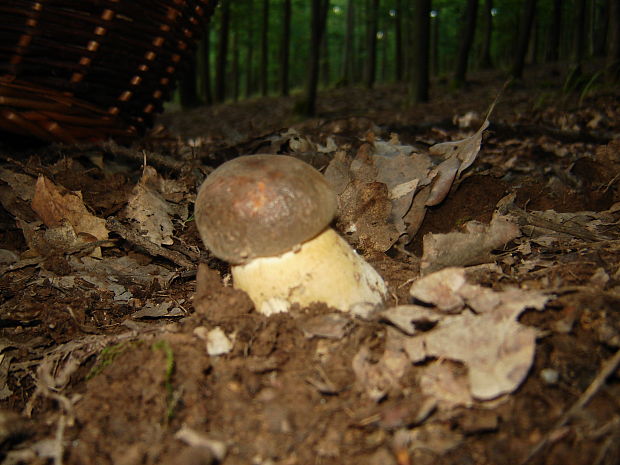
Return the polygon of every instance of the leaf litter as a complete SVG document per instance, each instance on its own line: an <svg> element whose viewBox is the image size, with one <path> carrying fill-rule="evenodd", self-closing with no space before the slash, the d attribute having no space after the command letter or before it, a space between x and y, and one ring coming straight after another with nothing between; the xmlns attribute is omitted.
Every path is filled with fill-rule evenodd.
<svg viewBox="0 0 620 465"><path fill-rule="evenodd" d="M514 138L510 130L523 122L500 102L501 125L470 113L456 119L463 128L479 127L471 136L439 124L417 128L413 138L395 116L377 115L384 128L360 116L304 123L285 130L244 135L241 124L218 139L216 123L211 139L144 141L144 149L123 149L104 144L84 149L62 148L69 162L55 163L54 153L41 152L42 162L15 163L8 157L0 170L0 198L7 227L2 243L0 371L1 414L19 418L19 428L6 433L5 464L40 460L61 463L178 463L178 458L226 463L310 463L318 456L325 463L430 463L454 463L455 459L485 463L513 462L546 455L556 461L568 447L586 451L573 462L586 463L595 454L613 457L609 439L618 434L618 412L598 390L619 391L612 356L619 346L620 324L613 310L620 298L618 181L613 171L620 163L617 143L571 145L547 135ZM385 307L363 320L318 305L267 318L254 312L247 296L231 287L226 266L203 251L189 214L196 187L216 164L236 154L266 152L293 154L322 170L338 195L341 210L334 226L381 272L391 292ZM115 358L87 377L106 349L128 342ZM152 154L160 172L148 165L139 171L142 152ZM538 146L553 158L543 167L535 157ZM584 126L593 130L606 123L590 114ZM578 412L587 411L597 414L586 422ZM559 416L572 405L570 422ZM101 246L98 256L88 244Z"/></svg>

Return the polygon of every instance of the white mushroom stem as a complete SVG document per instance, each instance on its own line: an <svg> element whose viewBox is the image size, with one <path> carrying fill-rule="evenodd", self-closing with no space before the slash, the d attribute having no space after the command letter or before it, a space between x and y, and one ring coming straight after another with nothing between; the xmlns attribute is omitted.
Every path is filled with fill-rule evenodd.
<svg viewBox="0 0 620 465"><path fill-rule="evenodd" d="M245 291L255 304L257 311L266 315L288 311L291 305L296 304L304 307L316 302L320 302L345 312L351 312L364 316L382 303L387 291L385 284L381 276L332 229L328 228L316 237L302 244L299 250L287 252L277 257L260 257L242 265L232 266L233 283L235 288Z"/></svg>

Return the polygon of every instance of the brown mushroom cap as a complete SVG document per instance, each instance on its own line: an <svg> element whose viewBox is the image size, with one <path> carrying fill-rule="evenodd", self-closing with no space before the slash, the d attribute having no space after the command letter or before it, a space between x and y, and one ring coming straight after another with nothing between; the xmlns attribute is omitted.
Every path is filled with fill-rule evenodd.
<svg viewBox="0 0 620 465"><path fill-rule="evenodd" d="M233 264L241 264L258 257L277 256L314 237L327 228L337 210L336 195L322 175L310 165L293 157L281 155L251 155L236 158L223 164L210 174L199 189L195 205L195 217L198 230L205 245L217 257Z"/></svg>

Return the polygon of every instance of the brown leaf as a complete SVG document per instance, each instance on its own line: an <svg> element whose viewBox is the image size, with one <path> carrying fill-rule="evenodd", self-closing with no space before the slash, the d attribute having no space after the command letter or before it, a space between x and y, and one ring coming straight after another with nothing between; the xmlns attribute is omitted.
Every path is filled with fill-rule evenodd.
<svg viewBox="0 0 620 465"><path fill-rule="evenodd" d="M100 240L104 240L108 238L108 231L105 226L105 220L94 216L86 209L80 192L70 192L61 187L56 186L53 182L44 176L40 176L37 181L35 189L35 193L32 202L32 208L48 228L60 226L63 220L67 220L73 228L76 234L83 233L90 234Z"/></svg>

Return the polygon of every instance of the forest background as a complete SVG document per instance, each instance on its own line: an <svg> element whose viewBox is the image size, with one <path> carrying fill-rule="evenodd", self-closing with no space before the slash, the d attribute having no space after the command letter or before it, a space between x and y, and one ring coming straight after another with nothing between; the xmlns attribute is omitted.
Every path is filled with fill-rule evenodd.
<svg viewBox="0 0 620 465"><path fill-rule="evenodd" d="M206 28L201 42L180 84L177 99L184 108L269 95L300 95L296 111L309 115L315 114L317 89L357 85L372 87L382 83L408 82L408 104L428 101L430 80L435 78L455 89L465 85L470 70L497 68L505 71L507 77L522 78L524 65L562 61L570 63L565 86L587 86L597 79L616 83L620 74L620 0L310 0L220 0L215 16ZM582 63L593 58L599 58L597 72L584 76Z"/></svg>

